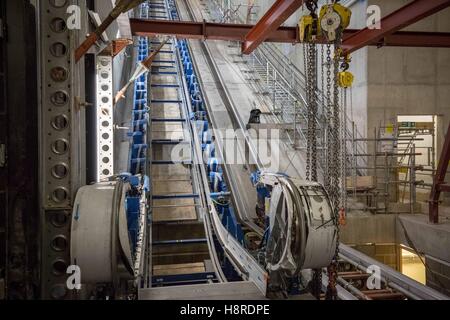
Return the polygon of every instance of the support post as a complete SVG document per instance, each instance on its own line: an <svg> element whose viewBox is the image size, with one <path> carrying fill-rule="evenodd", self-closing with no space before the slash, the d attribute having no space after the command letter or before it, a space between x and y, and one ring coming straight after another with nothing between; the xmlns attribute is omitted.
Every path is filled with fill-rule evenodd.
<svg viewBox="0 0 450 320"><path fill-rule="evenodd" d="M436 173L433 180L433 184L429 200L429 221L436 224L439 223L439 201L440 195L442 191L448 191L445 185L444 186L444 181L449 164L450 158L450 123L449 125L445 139Z"/></svg>

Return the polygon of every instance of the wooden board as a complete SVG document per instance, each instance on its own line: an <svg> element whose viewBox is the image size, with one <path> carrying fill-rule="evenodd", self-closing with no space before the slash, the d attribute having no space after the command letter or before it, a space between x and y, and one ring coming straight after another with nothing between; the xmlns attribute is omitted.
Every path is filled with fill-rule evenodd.
<svg viewBox="0 0 450 320"><path fill-rule="evenodd" d="M152 129L152 139L157 140L173 140L177 141L180 140L184 140L184 132L182 131L174 131L170 132L166 131L153 131Z"/></svg>
<svg viewBox="0 0 450 320"><path fill-rule="evenodd" d="M152 165L152 175L155 180L155 178L159 179L163 177L170 176L185 176L190 175L190 172L189 167L185 166L181 164L165 164L161 165Z"/></svg>
<svg viewBox="0 0 450 320"><path fill-rule="evenodd" d="M205 271L205 266L203 262L202 262L197 263L176 264L170 265L157 265L153 266L153 275L157 276L172 275L185 274L200 273L204 273Z"/></svg>
<svg viewBox="0 0 450 320"><path fill-rule="evenodd" d="M151 106L151 112L152 118L177 118L175 119L181 118L181 114L180 107L176 104L159 104L153 103Z"/></svg>
<svg viewBox="0 0 450 320"><path fill-rule="evenodd" d="M178 100L179 98L178 92L178 88L174 88L166 87L162 88L156 87L151 89L151 93L152 91L152 99L161 99L174 100Z"/></svg>
<svg viewBox="0 0 450 320"><path fill-rule="evenodd" d="M366 190L375 189L376 187L376 177L372 176L358 176L354 178L352 177L347 177L346 182L347 190L353 190L355 186L357 190ZM355 185L354 187L354 183L355 181Z"/></svg>
<svg viewBox="0 0 450 320"><path fill-rule="evenodd" d="M139 300L266 300L265 296L260 291L253 282L246 282L240 281L238 282L219 283L209 284L192 285L173 287L162 287L139 290Z"/></svg>
<svg viewBox="0 0 450 320"><path fill-rule="evenodd" d="M157 199L153 200L153 206L159 207L158 206L178 205L192 206L195 205L195 200L192 198L188 198L184 199Z"/></svg>
<svg viewBox="0 0 450 320"><path fill-rule="evenodd" d="M194 204L193 206L179 207L174 207L160 208L158 207L153 209L153 222L163 222L186 221L192 221L197 220L197 216Z"/></svg>
<svg viewBox="0 0 450 320"><path fill-rule="evenodd" d="M152 126L152 131L165 131L169 132L174 131L183 131L183 127L181 123L161 122L153 122L151 128Z"/></svg>
<svg viewBox="0 0 450 320"><path fill-rule="evenodd" d="M157 181L153 181L153 191L152 191L154 195L181 194L192 194L193 192L193 188L191 182L192 181L175 181L177 180L163 181L159 180Z"/></svg>
<svg viewBox="0 0 450 320"><path fill-rule="evenodd" d="M188 164L192 158L192 150L190 145L184 143L182 144L169 144L171 145L163 144L157 144L153 145L152 152L152 160L170 160L183 161Z"/></svg>

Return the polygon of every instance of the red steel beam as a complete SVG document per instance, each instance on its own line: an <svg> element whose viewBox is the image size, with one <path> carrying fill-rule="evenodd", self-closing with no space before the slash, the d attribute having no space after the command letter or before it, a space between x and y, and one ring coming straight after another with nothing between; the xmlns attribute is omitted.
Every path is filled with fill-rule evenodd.
<svg viewBox="0 0 450 320"><path fill-rule="evenodd" d="M242 46L242 52L245 54L249 54L258 47L261 43L265 41L271 33L279 28L283 22L284 22L299 8L303 5L304 1L302 0L277 0L273 5L260 20L250 31L246 36Z"/></svg>
<svg viewBox="0 0 450 320"><path fill-rule="evenodd" d="M421 47L450 48L450 33L446 32L427 32L405 31L398 31L383 38L379 41L372 41L369 45L378 45L379 47L386 46L409 47ZM345 40L345 34L344 36L344 42Z"/></svg>
<svg viewBox="0 0 450 320"><path fill-rule="evenodd" d="M160 20L152 20L130 19L131 29L134 35L143 36L168 35L191 39L207 39L214 40L243 41L248 33L253 27L253 25L236 24L228 24L201 22L168 21ZM450 48L450 33L438 32L421 32L399 31L378 41L373 41L368 45L379 46L433 47ZM298 31L298 27L280 27L268 36L264 41L271 42L294 43L299 43ZM359 30L348 29L344 31L344 40L359 32ZM326 42L319 38L319 42Z"/></svg>
<svg viewBox="0 0 450 320"><path fill-rule="evenodd" d="M442 191L448 191L448 185L445 185L444 182L450 159L450 124L449 124L446 136L443 147L441 153L439 162L436 173L433 180L433 184L429 199L429 219L431 223L439 223L439 201L440 195Z"/></svg>
<svg viewBox="0 0 450 320"><path fill-rule="evenodd" d="M129 39L124 38L120 38L115 40L114 40L103 50L101 54L106 54L115 57L124 49L128 46L134 43L133 42L133 41Z"/></svg>
<svg viewBox="0 0 450 320"><path fill-rule="evenodd" d="M149 36L161 34L176 36L180 38L199 39L226 40L244 41L247 34L253 27L253 25L237 24L210 23L205 21L201 22L172 21L162 20L154 20L130 19L130 23L131 29L134 35L143 36ZM266 40L276 42L294 43L298 42L298 28L292 27L279 27L266 36Z"/></svg>
<svg viewBox="0 0 450 320"><path fill-rule="evenodd" d="M381 21L381 29L373 29L365 28L344 40L343 45L344 52L349 54L374 42L382 41L383 38L392 34L445 8L450 6L450 0L416 0L409 3L396 11L385 17Z"/></svg>

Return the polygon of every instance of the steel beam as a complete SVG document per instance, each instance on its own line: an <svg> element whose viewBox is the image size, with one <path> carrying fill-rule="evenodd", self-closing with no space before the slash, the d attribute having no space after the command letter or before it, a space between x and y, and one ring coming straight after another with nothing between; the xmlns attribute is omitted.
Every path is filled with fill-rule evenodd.
<svg viewBox="0 0 450 320"><path fill-rule="evenodd" d="M396 11L385 17L381 21L381 29L373 29L365 28L344 40L343 45L344 52L348 54L375 42L383 42L382 39L414 23L450 6L450 0L415 0L402 7Z"/></svg>
<svg viewBox="0 0 450 320"><path fill-rule="evenodd" d="M242 46L242 52L245 54L249 54L257 48L260 44L266 40L271 33L279 28L297 9L301 7L304 2L303 0L277 0L273 5L255 26L250 31L246 36Z"/></svg>
<svg viewBox="0 0 450 320"><path fill-rule="evenodd" d="M131 19L131 26L133 34L139 36L170 35L189 39L239 41L243 41L248 33L253 27L253 25L199 22L151 20ZM426 32L404 31L398 31L379 40L372 41L369 45L380 47L384 46L407 47L433 47L450 48L450 33L444 32ZM269 35L265 40L267 42L294 43L299 43L298 28L294 27L280 27ZM361 30L348 29L344 31L344 41ZM325 39L318 39L318 43L325 43Z"/></svg>
<svg viewBox="0 0 450 320"><path fill-rule="evenodd" d="M373 41L368 45L375 45L379 47L387 46L406 47L421 47L450 48L450 33L446 32L426 32L404 31L398 31L394 33L384 37L380 40ZM354 34L359 31L351 30L347 30L350 32L344 32L350 36L352 32ZM344 43L346 38L344 34Z"/></svg>
<svg viewBox="0 0 450 320"><path fill-rule="evenodd" d="M450 191L448 185L444 185L444 182L450 159L450 124L449 124L443 147L441 153L439 162L436 173L433 180L433 184L429 199L429 219L431 223L439 223L439 203L440 193L443 191Z"/></svg>
<svg viewBox="0 0 450 320"><path fill-rule="evenodd" d="M244 41L246 36L252 29L255 25L236 24L210 23L205 21L201 22L172 21L162 20L152 20L130 19L130 23L133 35L142 36L151 36L161 34L175 36L180 38L195 39L204 39L234 41ZM293 27L281 27L275 29L268 34L265 41L292 43L298 42L298 35L297 28Z"/></svg>

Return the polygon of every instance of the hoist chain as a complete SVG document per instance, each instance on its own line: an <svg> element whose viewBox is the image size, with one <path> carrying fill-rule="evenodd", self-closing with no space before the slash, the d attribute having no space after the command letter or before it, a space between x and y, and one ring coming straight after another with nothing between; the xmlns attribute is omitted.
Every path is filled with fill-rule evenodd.
<svg viewBox="0 0 450 320"><path fill-rule="evenodd" d="M317 94L318 80L318 69L317 46L315 42L311 42L303 45L304 55L304 63L306 78L306 89L307 115L307 139L306 172L306 179L312 181L318 181L317 168L317 130L318 108L318 98ZM311 283L312 287L311 288L312 293L318 300L322 291L322 269L315 269L313 272L313 277ZM316 12L318 8L317 0L306 1L306 6L310 12L310 15L317 20L317 16Z"/></svg>
<svg viewBox="0 0 450 320"><path fill-rule="evenodd" d="M309 114L310 116L308 120L308 134L310 141L311 146L310 149L310 159L311 177L311 181L317 181L317 131L316 120L318 116L317 113L318 106L317 95L317 54L316 45L312 43L308 44L309 48L310 82L309 99Z"/></svg>
<svg viewBox="0 0 450 320"><path fill-rule="evenodd" d="M337 261L339 252L338 250L340 238L339 221L338 217L340 208L339 203L339 175L340 161L339 157L340 153L339 142L339 126L340 122L339 115L339 89L337 83L337 79L339 64L339 60L335 57L332 64L331 61L331 52L329 52L329 56L330 66L329 65L330 73L327 72L327 81L330 85L327 88L327 99L330 103L328 105L328 112L329 118L328 129L328 174L327 178L329 195L334 209L333 217L337 226L336 243L335 256L334 254L333 260L327 269L329 281L326 294L326 300L336 300L337 298L336 284L337 280ZM334 79L332 84L333 86L332 98L331 96L331 63L333 66ZM337 48L335 44L335 53Z"/></svg>
<svg viewBox="0 0 450 320"><path fill-rule="evenodd" d="M343 144L341 148L341 179L342 179L341 206L342 210L345 210L347 207L347 191L346 193L347 187L346 179L347 173L347 116L347 88L343 88L342 114L341 127L342 136L341 140Z"/></svg>
<svg viewBox="0 0 450 320"><path fill-rule="evenodd" d="M331 190L331 161L330 152L332 148L333 143L332 134L332 129L331 125L332 121L332 111L331 88L332 84L331 73L332 62L331 55L331 44L327 44L326 47L326 94L326 107L327 111L326 118L327 116L326 123L327 123L326 128L327 150L328 150L326 159L327 165L326 163L325 182L325 186L330 193Z"/></svg>
<svg viewBox="0 0 450 320"><path fill-rule="evenodd" d="M346 177L346 133L345 129L346 117L345 111L346 97L346 91L341 102L345 110L341 115L339 82L340 70L340 49L343 35L341 30L337 30L336 39L334 43L334 57L332 57L332 43L326 44L325 62L324 58L324 46L321 50L321 57L322 89L324 96L322 101L326 107L326 115L325 138L327 150L325 160L324 184L329 194L334 210L333 215L337 228L335 255L332 262L328 268L329 282L326 295L327 299L336 300L337 296L336 286L337 280L340 234L340 217L346 205L345 181ZM311 42L303 45L304 57L304 63L306 78L306 90L308 111L306 178L312 181L317 181L317 139L318 97L317 93L318 85L317 48L315 43ZM321 270L313 270L312 288L313 294L319 297L321 290ZM318 7L316 0L306 1L306 6L310 11L311 16L317 19L316 11ZM326 3L337 3L340 1L334 0ZM341 67L347 67L344 63Z"/></svg>
<svg viewBox="0 0 450 320"><path fill-rule="evenodd" d="M308 113L307 114L307 151L306 176L307 180L316 181L318 180L317 171L317 131L318 105L317 88L318 82L317 78L318 74L317 69L317 47L315 42L311 42L304 45L304 53L305 63L307 106ZM306 2L306 6L309 11L311 16L317 18L316 12L318 7L317 0L311 0Z"/></svg>
<svg viewBox="0 0 450 320"><path fill-rule="evenodd" d="M341 178L343 178L341 168L343 160L341 157L341 123L339 101L339 88L338 84L339 78L339 58L338 54L342 37L340 35L335 43L335 54L333 66L334 77L333 86L332 114L332 122L331 137L332 141L331 150L330 168L331 172L330 178L331 182L330 189L330 195L334 210L334 219L337 226L336 243L335 255L332 262L328 268L329 285L327 289L326 298L330 300L337 300L337 292L336 287L338 266L340 235L339 219L342 209L341 196L341 192L345 192L342 188Z"/></svg>
<svg viewBox="0 0 450 320"><path fill-rule="evenodd" d="M311 172L310 164L311 160L310 156L311 154L311 141L309 131L310 111L309 98L311 94L311 88L310 83L311 85L310 76L309 49L308 44L303 44L304 67L305 73L306 87L306 91L307 115L308 126L307 137L307 143L306 148L307 146L306 157L306 180L309 181ZM308 51L307 49L308 46Z"/></svg>
<svg viewBox="0 0 450 320"><path fill-rule="evenodd" d="M325 100L325 79L324 66L325 64L324 47L325 46L321 45L321 59L320 63L321 69L321 90L322 94L321 99L321 105L324 106L325 106L326 101ZM322 110L323 112L323 109Z"/></svg>

